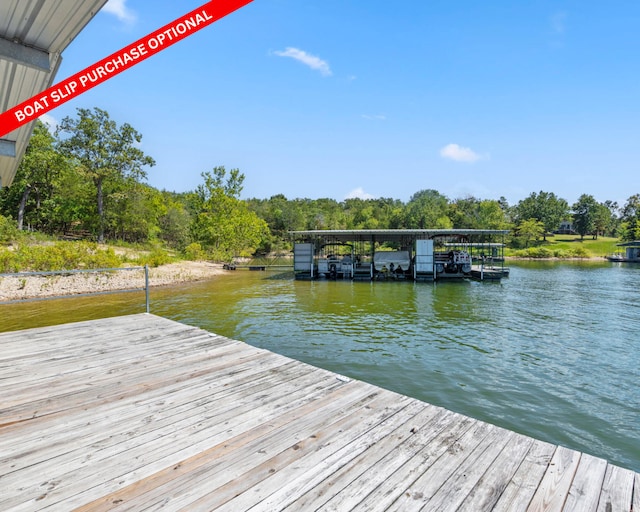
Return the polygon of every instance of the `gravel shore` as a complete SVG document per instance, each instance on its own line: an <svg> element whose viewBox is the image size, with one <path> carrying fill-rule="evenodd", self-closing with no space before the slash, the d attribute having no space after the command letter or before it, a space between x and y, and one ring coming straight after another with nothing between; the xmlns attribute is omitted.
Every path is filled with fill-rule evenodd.
<svg viewBox="0 0 640 512"><path fill-rule="evenodd" d="M144 270L131 270L105 273L85 273L61 275L37 276L18 276L0 277L0 301L6 301L53 296L80 294L129 289L144 288ZM207 279L226 273L221 264L214 264L205 262L182 261L149 269L149 276L150 286L160 286Z"/></svg>

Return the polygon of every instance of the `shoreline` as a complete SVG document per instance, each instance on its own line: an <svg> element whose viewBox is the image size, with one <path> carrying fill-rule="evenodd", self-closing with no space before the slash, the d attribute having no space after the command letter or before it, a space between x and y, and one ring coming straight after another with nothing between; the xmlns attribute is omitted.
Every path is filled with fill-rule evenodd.
<svg viewBox="0 0 640 512"><path fill-rule="evenodd" d="M133 289L144 289L144 271L140 269L115 272L94 272L41 276L16 276L0 277L0 302L17 301L29 299L86 294ZM222 264L203 261L184 261L149 268L149 284L150 288L205 280L214 278L227 273ZM574 258L527 258L507 256L504 262L531 261L587 261L592 262L607 261L605 257Z"/></svg>
<svg viewBox="0 0 640 512"><path fill-rule="evenodd" d="M89 272L85 273L38 276L16 276L0 277L0 302L62 296L67 296L112 291L135 289L143 290L145 285L144 269L110 272ZM228 273L221 265L203 261L182 261L149 268L149 288L205 280Z"/></svg>

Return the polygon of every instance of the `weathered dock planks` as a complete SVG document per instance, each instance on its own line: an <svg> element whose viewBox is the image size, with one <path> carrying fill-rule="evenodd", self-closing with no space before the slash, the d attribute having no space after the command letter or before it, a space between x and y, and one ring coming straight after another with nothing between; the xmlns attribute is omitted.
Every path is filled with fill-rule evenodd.
<svg viewBox="0 0 640 512"><path fill-rule="evenodd" d="M640 511L640 475L589 455L539 441L449 411L188 326L149 314L122 317L0 334L0 510L170 510L207 511L344 510L601 511Z"/></svg>

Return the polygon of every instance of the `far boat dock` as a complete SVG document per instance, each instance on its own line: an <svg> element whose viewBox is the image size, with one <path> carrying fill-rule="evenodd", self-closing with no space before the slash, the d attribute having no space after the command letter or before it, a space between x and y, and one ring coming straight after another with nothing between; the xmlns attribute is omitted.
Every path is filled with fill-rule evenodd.
<svg viewBox="0 0 640 512"><path fill-rule="evenodd" d="M467 278L482 280L498 280L509 275L509 269L504 267L504 239L509 230L442 229L390 229L386 230L364 229L360 230L325 230L293 231L289 234L294 243L294 271L296 279L352 279L358 281L394 280L427 281Z"/></svg>
<svg viewBox="0 0 640 512"><path fill-rule="evenodd" d="M515 511L523 510L640 511L640 475L598 458L563 447L552 445L413 399L196 328L146 313L0 334L0 509L4 511L67 510L185 510L194 511L363 510L436 510Z"/></svg>
<svg viewBox="0 0 640 512"><path fill-rule="evenodd" d="M607 259L612 262L625 263L640 263L640 240L638 240L616 244L617 246L625 248L625 253L617 253L613 255L608 256Z"/></svg>

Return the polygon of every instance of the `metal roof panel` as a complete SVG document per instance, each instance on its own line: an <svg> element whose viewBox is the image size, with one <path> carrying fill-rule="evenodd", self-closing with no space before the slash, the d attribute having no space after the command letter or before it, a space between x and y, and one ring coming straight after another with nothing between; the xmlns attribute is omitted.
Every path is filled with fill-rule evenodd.
<svg viewBox="0 0 640 512"><path fill-rule="evenodd" d="M108 0L3 0L0 4L0 36L12 41L18 41L28 46L48 51L52 53L62 52L75 37L101 8Z"/></svg>
<svg viewBox="0 0 640 512"><path fill-rule="evenodd" d="M108 0L1 0L0 5L0 38L49 53L50 71L45 71L0 55L0 110L3 112L32 97L52 85L61 60L60 55L63 51L103 6ZM30 123L1 138L16 143L16 158L0 156L0 185L9 186L12 182L31 135L34 123Z"/></svg>

